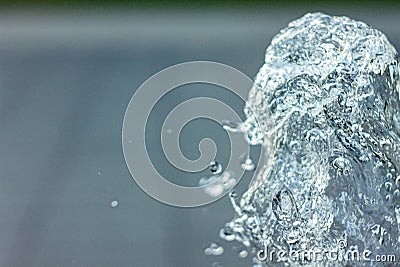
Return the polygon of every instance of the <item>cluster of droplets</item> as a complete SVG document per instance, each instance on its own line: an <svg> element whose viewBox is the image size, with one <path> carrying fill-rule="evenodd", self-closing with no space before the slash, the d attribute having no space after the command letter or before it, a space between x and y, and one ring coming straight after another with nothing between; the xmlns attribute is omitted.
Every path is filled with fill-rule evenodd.
<svg viewBox="0 0 400 267"><path fill-rule="evenodd" d="M199 182L199 186L203 186L208 185L210 186L204 188L206 194L210 195L211 197L215 197L220 196L226 191L231 189L235 186L237 182L237 178L230 172L228 171L223 172L225 173L220 174L216 174L209 176L207 176L200 178Z"/></svg>
<svg viewBox="0 0 400 267"><path fill-rule="evenodd" d="M382 33L360 22L344 17L334 17L315 12L292 22L275 37L267 49L265 62L256 77L255 86L251 89L245 109L247 120L241 127L245 129L250 144L262 144L264 151L273 143L275 147L273 155L265 158L264 166L258 167L256 179L241 199L234 192L230 196L236 216L221 229L220 236L227 241L237 240L253 251L268 246L277 249L329 250L334 248L339 240L345 240L349 246L355 246L360 250L368 249L374 254L400 254L400 85L397 52ZM296 262L291 265L318 265L314 262ZM254 259L255 265L264 264ZM279 265L284 263L268 263Z"/></svg>

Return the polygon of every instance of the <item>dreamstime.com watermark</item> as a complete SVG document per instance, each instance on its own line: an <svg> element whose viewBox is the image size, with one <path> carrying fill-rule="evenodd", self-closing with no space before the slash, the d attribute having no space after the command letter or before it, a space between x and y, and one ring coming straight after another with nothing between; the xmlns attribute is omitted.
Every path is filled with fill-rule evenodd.
<svg viewBox="0 0 400 267"><path fill-rule="evenodd" d="M392 254L384 254L374 255L370 249L359 250L357 246L349 246L348 248L345 240L338 240L336 248L324 250L291 250L271 248L265 245L264 248L257 252L257 259L263 262L286 262L290 263L299 262L303 263L314 262L349 263L347 264L356 263L369 263L373 262L378 263L392 263L400 261L400 257Z"/></svg>
<svg viewBox="0 0 400 267"><path fill-rule="evenodd" d="M160 174L153 164L157 164L157 160L152 161L147 151L146 140L147 133L146 128L150 114L160 99L175 88L188 84L201 83L216 85L234 94L245 103L250 90L254 85L252 79L233 67L219 63L204 61L194 61L171 66L157 73L144 82L135 92L126 110L122 131L122 143L125 160L131 174L136 183L149 195L157 200L170 205L182 207L194 207L208 204L226 195L240 180L243 176L245 171L241 166L241 155L245 154L249 155L250 147L243 136L244 132L240 134L227 131L230 143L230 156L228 164L224 168L235 175L236 181L234 185L220 194L214 195L207 193L218 182L219 178L209 184L193 187L187 187L174 184ZM216 144L209 138L202 139L199 144L200 157L194 161L186 158L180 149L179 142L180 133L183 127L191 121L198 118L204 118L215 121L221 125L225 120L242 123L241 118L230 105L229 101L224 102L215 98L202 96L190 98L174 107L163 123L160 135L163 152L169 163L179 170L189 173L195 173L207 169L210 163L215 160L216 152ZM219 176L224 178L224 172ZM255 162L256 167L261 165Z"/></svg>

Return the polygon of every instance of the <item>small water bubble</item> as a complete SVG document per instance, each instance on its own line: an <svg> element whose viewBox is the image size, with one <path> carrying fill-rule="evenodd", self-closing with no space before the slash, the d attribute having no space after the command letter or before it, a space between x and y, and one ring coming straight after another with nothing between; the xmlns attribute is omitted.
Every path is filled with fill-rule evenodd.
<svg viewBox="0 0 400 267"><path fill-rule="evenodd" d="M111 203L111 207L115 208L115 206L116 208L119 204L117 200L113 200Z"/></svg>
<svg viewBox="0 0 400 267"><path fill-rule="evenodd" d="M298 215L298 211L296 203L294 198L291 192L288 188L285 188L277 192L273 199L272 203L272 207L274 214L278 221L284 222L288 222L294 220L292 219L296 219Z"/></svg>
<svg viewBox="0 0 400 267"><path fill-rule="evenodd" d="M168 129L165 131L169 134L172 133L172 129Z"/></svg>
<svg viewBox="0 0 400 267"><path fill-rule="evenodd" d="M255 169L255 165L252 160L251 158L247 157L241 164L241 168L247 171L253 171Z"/></svg>
<svg viewBox="0 0 400 267"><path fill-rule="evenodd" d="M98 171L97 175L98 174L100 176L102 174L101 171Z"/></svg>
<svg viewBox="0 0 400 267"><path fill-rule="evenodd" d="M221 163L220 165L217 161L212 161L209 166L210 170L213 174L217 174L221 173L222 169Z"/></svg>

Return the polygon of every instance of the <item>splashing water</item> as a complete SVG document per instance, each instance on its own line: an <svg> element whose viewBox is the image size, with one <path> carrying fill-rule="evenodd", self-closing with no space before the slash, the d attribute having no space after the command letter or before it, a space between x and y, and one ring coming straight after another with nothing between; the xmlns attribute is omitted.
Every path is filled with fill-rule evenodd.
<svg viewBox="0 0 400 267"><path fill-rule="evenodd" d="M255 79L255 86L251 89L245 110L247 119L243 126L246 130L250 144L262 144L264 150L269 140L267 133L273 131L270 122L274 121L274 131L276 138L274 154L266 161L247 191L240 200L233 192L231 199L236 215L220 232L220 236L227 241L237 240L246 246L258 250L268 246L272 248L303 249L316 251L334 249L339 240L345 240L347 247L356 246L360 252L367 248L373 255L392 254L400 256L400 115L398 54L385 35L363 23L344 17L333 17L315 12L293 21L274 38L266 51L265 62ZM293 262L290 266L321 266L321 262ZM344 263L329 263L325 262L323 266L343 266ZM283 266L282 262L268 262L268 266ZM254 258L254 265L265 264ZM361 262L353 265L375 265Z"/></svg>

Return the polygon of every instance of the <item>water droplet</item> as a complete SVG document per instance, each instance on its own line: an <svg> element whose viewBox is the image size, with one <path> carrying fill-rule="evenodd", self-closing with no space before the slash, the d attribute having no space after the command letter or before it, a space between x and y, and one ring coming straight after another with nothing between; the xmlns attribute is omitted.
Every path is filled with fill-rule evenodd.
<svg viewBox="0 0 400 267"><path fill-rule="evenodd" d="M100 176L102 174L101 171L98 171L98 175Z"/></svg>
<svg viewBox="0 0 400 267"><path fill-rule="evenodd" d="M111 203L111 207L115 208L115 206L116 208L119 204L117 200L113 200Z"/></svg>
<svg viewBox="0 0 400 267"><path fill-rule="evenodd" d="M221 173L222 169L221 163L220 165L217 161L212 161L209 166L210 170L213 174L217 174Z"/></svg>
<svg viewBox="0 0 400 267"><path fill-rule="evenodd" d="M252 160L251 158L246 158L241 164L242 169L243 169L247 171L253 171L255 169L255 165Z"/></svg>
<svg viewBox="0 0 400 267"><path fill-rule="evenodd" d="M248 252L245 250L243 250L239 252L238 255L240 258L246 258L248 256Z"/></svg>
<svg viewBox="0 0 400 267"><path fill-rule="evenodd" d="M211 243L205 247L204 252L205 255L210 255L217 256L222 255L224 251L223 247L221 247L218 243L212 242L214 243Z"/></svg>
<svg viewBox="0 0 400 267"><path fill-rule="evenodd" d="M168 129L165 131L169 134L172 133L172 129Z"/></svg>

